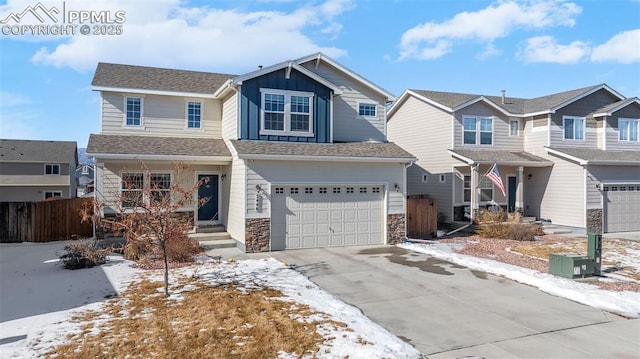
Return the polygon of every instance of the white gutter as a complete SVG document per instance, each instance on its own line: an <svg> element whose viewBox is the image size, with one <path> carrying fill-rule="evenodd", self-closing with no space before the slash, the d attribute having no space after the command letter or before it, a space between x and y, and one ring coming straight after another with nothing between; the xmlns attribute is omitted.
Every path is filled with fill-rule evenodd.
<svg viewBox="0 0 640 359"><path fill-rule="evenodd" d="M321 156L299 155L281 155L259 154L240 154L237 156L241 159L258 160L273 160L296 161L320 161L343 162L366 162L389 163L411 163L415 161L415 158L391 158L369 157L358 157L336 156Z"/></svg>
<svg viewBox="0 0 640 359"><path fill-rule="evenodd" d="M155 160L178 161L201 162L230 162L233 158L230 156L203 156L181 155L166 155L128 154L95 153L86 153L90 156L101 159L132 160Z"/></svg>
<svg viewBox="0 0 640 359"><path fill-rule="evenodd" d="M96 91L109 92L119 92L124 93L145 94L155 95L176 96L189 97L210 98L215 98L215 95L210 93L184 92L173 91L157 90L153 90L130 88L124 88L101 86L92 86L92 90Z"/></svg>

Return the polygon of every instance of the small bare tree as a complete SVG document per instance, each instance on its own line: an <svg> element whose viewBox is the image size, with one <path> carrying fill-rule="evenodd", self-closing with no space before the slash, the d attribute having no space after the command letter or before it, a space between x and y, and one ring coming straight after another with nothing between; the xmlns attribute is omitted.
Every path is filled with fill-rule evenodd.
<svg viewBox="0 0 640 359"><path fill-rule="evenodd" d="M173 181L170 174L164 174L152 173L144 163L140 162L142 171L134 172L123 172L120 189L106 200L98 200L83 210L82 215L84 220L93 220L102 225L107 231L122 232L127 241L124 249L125 257L136 260L140 259L142 254L152 252L154 246L161 251L164 267L164 287L165 295L169 297L169 265L167 244L185 237L191 221L179 216L180 209L193 208L195 203L198 208L207 202L209 198L203 198L196 202L197 194L199 187L208 183L209 179L205 177L191 185L185 187L181 180L182 176L187 170L188 166L182 163L174 163ZM105 210L111 210L114 215L101 218Z"/></svg>

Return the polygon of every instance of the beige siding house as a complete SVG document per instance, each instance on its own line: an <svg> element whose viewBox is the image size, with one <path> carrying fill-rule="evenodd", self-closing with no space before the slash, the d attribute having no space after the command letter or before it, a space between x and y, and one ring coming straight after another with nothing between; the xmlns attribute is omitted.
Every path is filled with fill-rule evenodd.
<svg viewBox="0 0 640 359"><path fill-rule="evenodd" d="M41 201L52 198L76 198L76 183L75 172L77 164L77 149L76 142L64 141L45 141L0 139L0 202Z"/></svg>
<svg viewBox="0 0 640 359"><path fill-rule="evenodd" d="M386 139L386 105L395 99L393 95L322 54L318 53L302 58L283 62L239 76L222 74L99 63L93 82L93 89L100 92L102 100L101 133L91 135L87 152L96 159L96 193L100 200L113 204L110 211L118 211L115 201L123 188L123 179L138 175L143 186L148 182L145 172L188 187L203 176L210 177L211 185L198 193L198 197L215 198L199 209L196 202L181 210L192 219L196 227L214 226L223 227L238 247L248 252L303 248L388 243L402 240L406 234L404 222L406 190L405 183L406 169L416 158ZM172 171L171 162L180 161L189 165L188 172L180 177Z"/></svg>
<svg viewBox="0 0 640 359"><path fill-rule="evenodd" d="M479 207L498 205L510 211L522 211L525 215L563 225L582 228L595 233L640 230L640 99L627 98L603 84L530 99L418 90L406 90L388 111L388 138L418 157L418 161L407 172L408 194L426 194L437 200L439 212L446 221L468 221ZM498 165L506 196L485 175L494 164Z"/></svg>

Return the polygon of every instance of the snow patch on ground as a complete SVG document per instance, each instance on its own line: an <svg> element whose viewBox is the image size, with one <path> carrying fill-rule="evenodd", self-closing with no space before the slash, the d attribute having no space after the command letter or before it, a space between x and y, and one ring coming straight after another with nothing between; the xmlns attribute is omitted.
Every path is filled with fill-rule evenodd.
<svg viewBox="0 0 640 359"><path fill-rule="evenodd" d="M446 249L446 245L434 244L405 243L398 246L406 249L430 255L436 258L467 267L471 269L501 276L515 281L533 286L547 293L572 300L576 302L629 317L640 318L640 293L627 291L620 292L603 290L597 287L533 270L492 260L469 256L452 252Z"/></svg>

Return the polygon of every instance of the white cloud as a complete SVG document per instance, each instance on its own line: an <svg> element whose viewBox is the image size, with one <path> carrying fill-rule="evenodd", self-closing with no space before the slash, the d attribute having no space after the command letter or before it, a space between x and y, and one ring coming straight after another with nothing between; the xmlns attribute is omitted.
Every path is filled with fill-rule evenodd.
<svg viewBox="0 0 640 359"><path fill-rule="evenodd" d="M80 71L93 70L98 61L126 63L219 71L236 72L246 71L248 67L272 63L319 51L334 57L346 56L346 51L337 47L321 45L306 33L330 34L334 37L342 29L336 18L355 7L353 0L328 0L321 3L308 5L293 4L290 11L248 11L233 9L219 9L208 7L191 7L178 0L163 0L151 2L128 0L99 0L88 2L68 0L65 7L84 10L107 11L113 13L118 10L126 11L126 20L122 25L123 35L76 35L66 38L58 38L63 43L52 46L44 46L31 58L34 63L59 67L67 66ZM10 1L11 9L24 8L24 2ZM1 8L0 15L7 12L7 8Z"/></svg>
<svg viewBox="0 0 640 359"><path fill-rule="evenodd" d="M595 62L615 62L625 64L640 62L640 29L633 30L622 32L617 34L603 44L595 47L591 55L591 60Z"/></svg>
<svg viewBox="0 0 640 359"><path fill-rule="evenodd" d="M33 123L38 117L37 111L28 106L34 102L24 95L4 91L0 91L0 138L23 139L27 139L34 138L36 133L35 129L26 125Z"/></svg>
<svg viewBox="0 0 640 359"><path fill-rule="evenodd" d="M568 2L551 0L529 2L501 1L492 4L486 8L475 12L463 12L458 14L451 19L440 23L436 22L427 22L416 26L406 31L402 36L400 46L400 60L412 58L423 59L433 59L435 54L443 55L451 51L453 40L469 40L484 43L491 43L496 39L504 37L518 29L540 29L555 26L565 26L572 27L575 23L575 17L583 11L578 5ZM448 43L447 51L443 51L443 40Z"/></svg>
<svg viewBox="0 0 640 359"><path fill-rule="evenodd" d="M579 41L574 41L567 45L558 44L556 40L551 36L541 36L528 39L525 48L520 50L517 55L520 60L528 63L541 62L549 63L570 64L576 63L586 57L590 52L590 46L586 43Z"/></svg>

